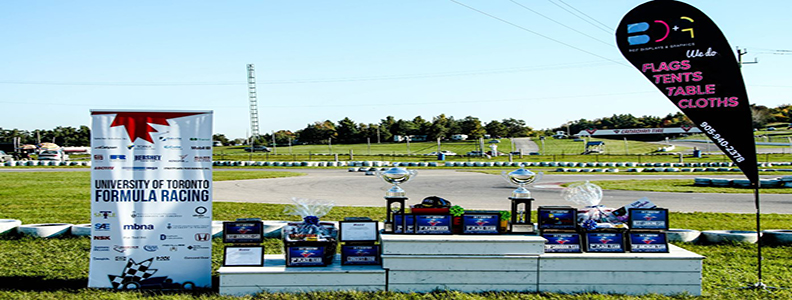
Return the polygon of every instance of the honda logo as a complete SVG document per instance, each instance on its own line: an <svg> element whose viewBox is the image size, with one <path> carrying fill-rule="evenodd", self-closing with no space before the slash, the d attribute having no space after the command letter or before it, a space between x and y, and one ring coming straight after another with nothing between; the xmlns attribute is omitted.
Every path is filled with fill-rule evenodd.
<svg viewBox="0 0 792 300"><path fill-rule="evenodd" d="M209 233L196 233L195 236L195 240L203 242L204 241L209 241L211 236Z"/></svg>

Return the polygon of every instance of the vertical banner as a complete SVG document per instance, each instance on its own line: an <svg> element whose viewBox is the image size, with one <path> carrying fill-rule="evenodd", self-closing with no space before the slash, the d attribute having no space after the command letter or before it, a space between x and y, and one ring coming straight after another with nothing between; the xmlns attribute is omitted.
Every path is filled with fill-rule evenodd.
<svg viewBox="0 0 792 300"><path fill-rule="evenodd" d="M92 110L91 145L92 149L91 198L92 243L88 286L94 288L133 289L186 289L211 287L212 158L212 111L114 111Z"/></svg>
<svg viewBox="0 0 792 300"><path fill-rule="evenodd" d="M687 4L669 0L655 0L638 6L626 14L618 26L616 33L617 44L623 55L675 105L686 115L736 164L752 183L758 184L758 173L750 107L739 65L725 37L715 23L699 10Z"/></svg>

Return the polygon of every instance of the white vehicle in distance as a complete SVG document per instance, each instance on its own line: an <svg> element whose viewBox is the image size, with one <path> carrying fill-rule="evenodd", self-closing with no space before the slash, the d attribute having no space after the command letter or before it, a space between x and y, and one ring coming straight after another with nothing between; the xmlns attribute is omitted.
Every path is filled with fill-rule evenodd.
<svg viewBox="0 0 792 300"><path fill-rule="evenodd" d="M53 150L43 150L39 152L38 156L38 160L61 161L65 161L69 160L69 156L61 149L57 149Z"/></svg>
<svg viewBox="0 0 792 300"><path fill-rule="evenodd" d="M439 152L439 153L445 154L447 156L453 156L458 154L456 153L451 151L445 150L443 150ZM425 155L430 156L435 156L439 154L437 152L431 152Z"/></svg>

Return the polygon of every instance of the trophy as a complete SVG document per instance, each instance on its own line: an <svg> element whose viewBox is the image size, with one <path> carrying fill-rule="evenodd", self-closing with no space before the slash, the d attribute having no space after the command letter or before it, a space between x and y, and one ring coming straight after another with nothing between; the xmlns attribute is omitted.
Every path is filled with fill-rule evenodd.
<svg viewBox="0 0 792 300"><path fill-rule="evenodd" d="M508 198L512 201L511 210L511 218L510 233L531 233L535 232L533 224L530 219L531 203L534 199L525 187L538 181L542 173L534 173L521 167L520 169L510 172L503 171L502 175L508 182L519 187L512 192L512 196Z"/></svg>
<svg viewBox="0 0 792 300"><path fill-rule="evenodd" d="M394 220L394 215L397 214L401 215L402 232L406 232L407 228L407 218L405 215L405 200L407 199L405 192L399 185L407 182L416 176L417 172L413 170L407 170L403 168L394 167L386 171L377 171L377 176L384 181L393 185L391 188L386 191L385 198L387 202L387 214L386 216L384 232L394 233L395 229Z"/></svg>

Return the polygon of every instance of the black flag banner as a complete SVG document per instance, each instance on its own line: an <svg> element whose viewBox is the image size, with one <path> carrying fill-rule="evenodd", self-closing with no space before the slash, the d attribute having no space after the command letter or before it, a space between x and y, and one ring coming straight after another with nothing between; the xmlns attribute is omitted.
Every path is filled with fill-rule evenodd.
<svg viewBox="0 0 792 300"><path fill-rule="evenodd" d="M637 6L626 14L616 29L616 40L621 53L675 105L695 123L740 169L754 185L758 187L758 171L750 108L740 68L728 42L716 24L701 11L685 3L669 0L656 0Z"/></svg>

